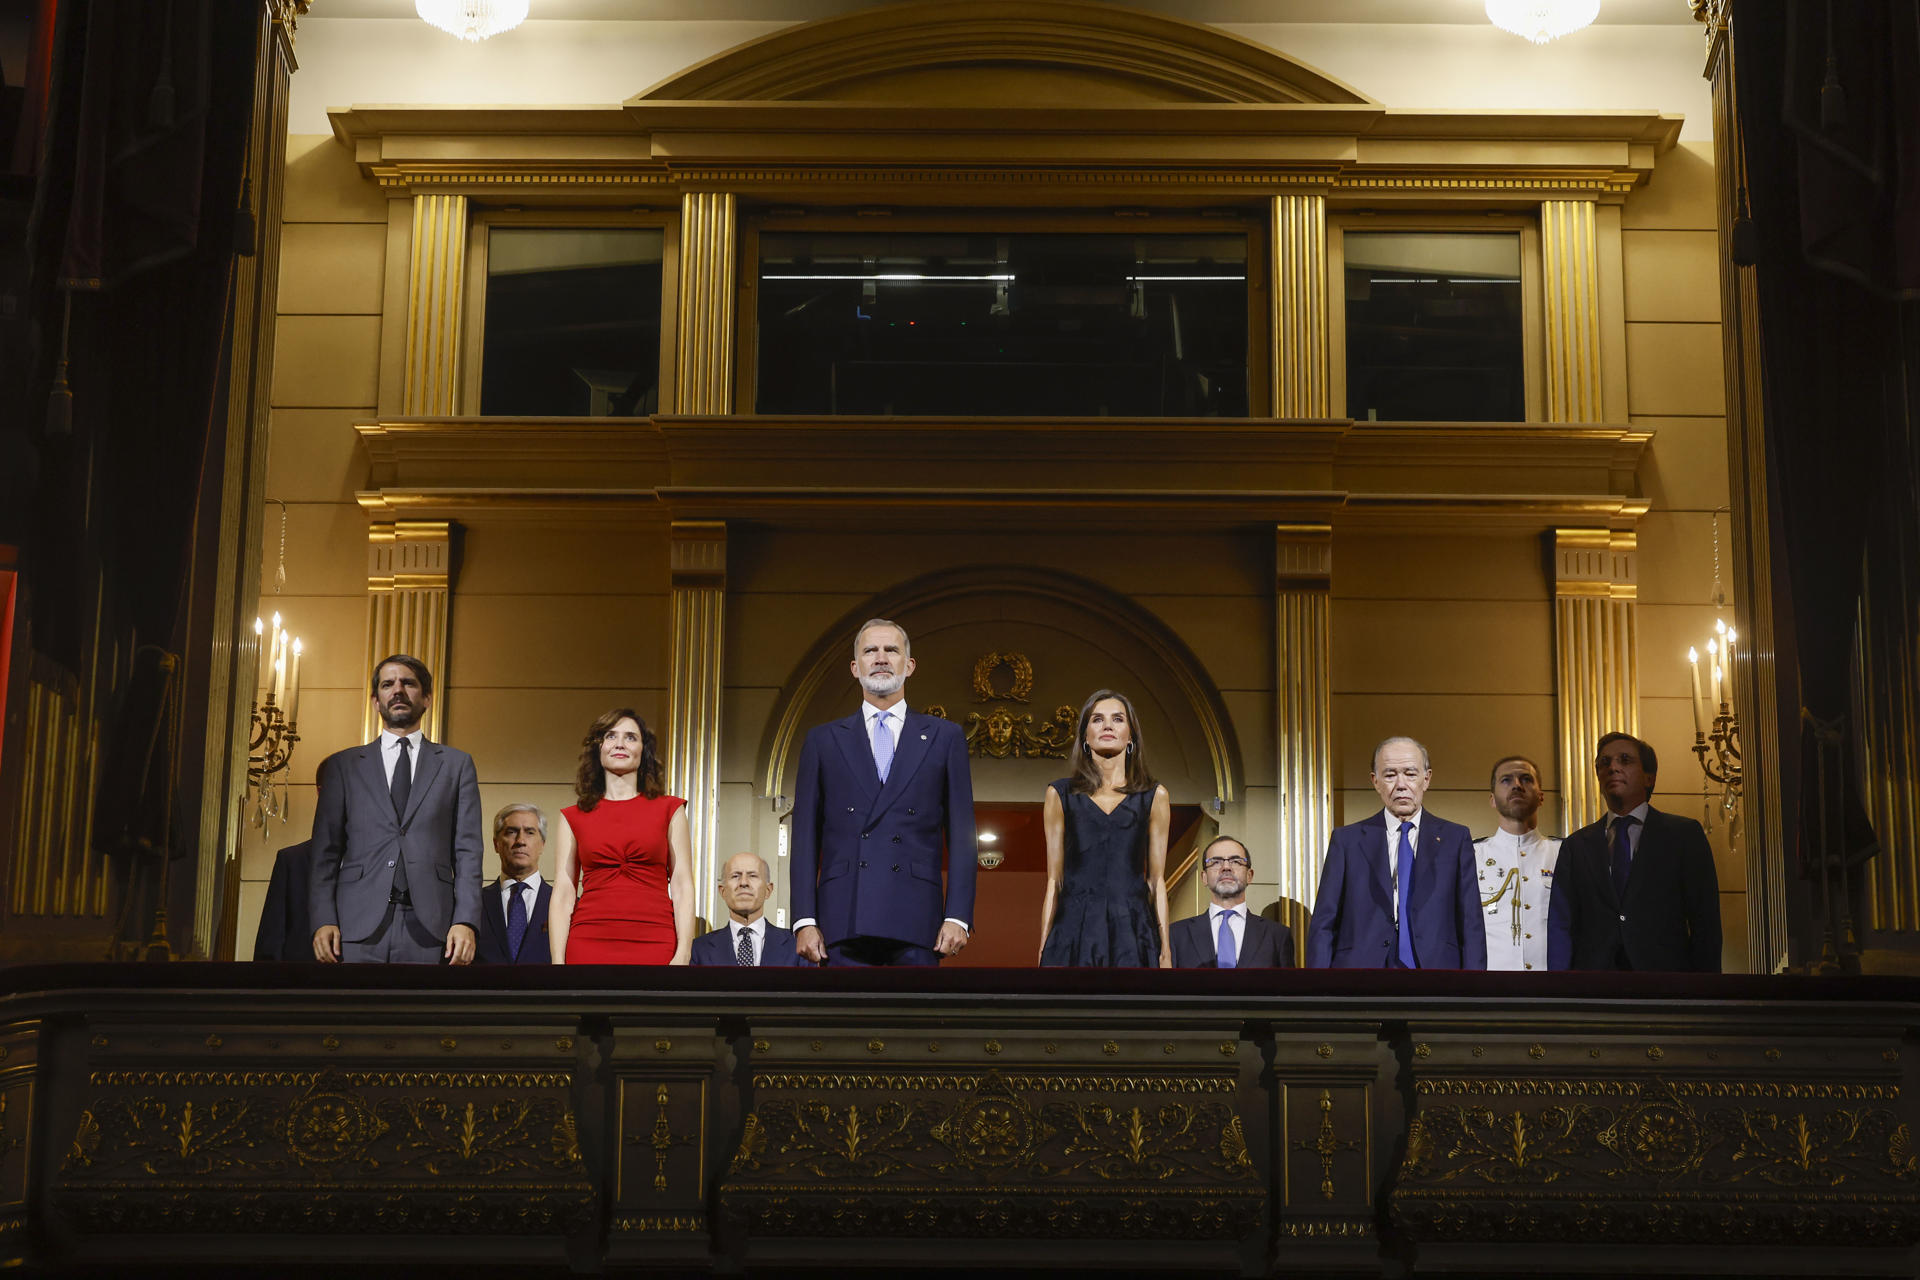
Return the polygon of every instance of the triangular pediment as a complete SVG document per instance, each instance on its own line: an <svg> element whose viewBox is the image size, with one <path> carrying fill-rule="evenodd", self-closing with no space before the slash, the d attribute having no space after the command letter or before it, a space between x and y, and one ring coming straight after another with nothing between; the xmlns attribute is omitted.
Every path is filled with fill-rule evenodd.
<svg viewBox="0 0 1920 1280"><path fill-rule="evenodd" d="M1371 101L1349 86L1271 49L1203 25L1086 0L934 0L875 8L797 26L737 47L675 75L632 99L632 103L680 101L840 101L896 106L1133 107L1160 104L1365 104Z"/></svg>

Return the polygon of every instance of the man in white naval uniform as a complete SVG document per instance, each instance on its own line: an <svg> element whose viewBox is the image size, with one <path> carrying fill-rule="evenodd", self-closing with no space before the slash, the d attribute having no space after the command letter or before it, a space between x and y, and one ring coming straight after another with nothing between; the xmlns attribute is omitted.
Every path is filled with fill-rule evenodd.
<svg viewBox="0 0 1920 1280"><path fill-rule="evenodd" d="M1485 917L1488 970L1548 970L1548 910L1560 840L1543 836L1536 830L1536 818L1543 801L1538 768L1525 756L1509 756L1498 759L1490 774L1490 805L1500 819L1494 834L1475 840L1474 853Z"/></svg>

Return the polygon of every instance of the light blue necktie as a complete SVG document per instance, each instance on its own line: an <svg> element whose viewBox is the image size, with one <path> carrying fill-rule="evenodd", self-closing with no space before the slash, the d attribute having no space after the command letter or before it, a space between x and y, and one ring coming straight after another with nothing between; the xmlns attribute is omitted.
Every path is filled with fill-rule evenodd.
<svg viewBox="0 0 1920 1280"><path fill-rule="evenodd" d="M1220 917L1219 929L1217 941L1217 968L1234 968L1237 964L1237 952L1231 928L1234 913L1230 911L1223 911Z"/></svg>
<svg viewBox="0 0 1920 1280"><path fill-rule="evenodd" d="M1419 968L1413 947L1410 914L1410 890L1415 868L1415 855L1410 835L1414 825L1410 820L1400 823L1400 838L1398 848L1397 902L1398 906L1398 957L1402 966L1410 969Z"/></svg>
<svg viewBox="0 0 1920 1280"><path fill-rule="evenodd" d="M884 786L888 777L895 750L894 742L887 725L890 713L882 712L874 717L872 728L872 749L879 780Z"/></svg>

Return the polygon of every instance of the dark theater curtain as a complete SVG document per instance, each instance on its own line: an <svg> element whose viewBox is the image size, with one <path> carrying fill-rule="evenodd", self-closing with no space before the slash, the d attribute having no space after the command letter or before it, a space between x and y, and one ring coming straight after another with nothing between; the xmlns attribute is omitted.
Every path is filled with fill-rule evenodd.
<svg viewBox="0 0 1920 1280"><path fill-rule="evenodd" d="M112 751L96 810L95 849L107 853L162 847L181 857L192 852L195 808L168 795L173 745L158 729L167 681L158 652L184 650L198 504L219 501L218 451L225 425L233 268L248 226L242 163L252 118L260 8L258 0L46 0L39 8L53 14L48 93L24 236L27 319L25 339L6 355L0 445L17 466L0 478L0 542L18 545L32 653L76 677Z"/></svg>
<svg viewBox="0 0 1920 1280"><path fill-rule="evenodd" d="M1766 431L1787 556L1774 570L1790 587L1802 705L1827 725L1849 720L1852 698L1851 663L1866 551L1913 522L1909 414L1920 369L1912 366L1915 298L1920 296L1920 12L1913 1L1743 0L1734 15L1737 109L1746 144L1745 165L1766 369ZM1876 853L1877 839L1863 807L1857 758L1843 749L1839 812L1820 833L1812 729L1802 730L1800 778L1781 779L1800 793L1802 870L1818 848L1852 863ZM1799 707L1782 707L1783 729L1799 718Z"/></svg>

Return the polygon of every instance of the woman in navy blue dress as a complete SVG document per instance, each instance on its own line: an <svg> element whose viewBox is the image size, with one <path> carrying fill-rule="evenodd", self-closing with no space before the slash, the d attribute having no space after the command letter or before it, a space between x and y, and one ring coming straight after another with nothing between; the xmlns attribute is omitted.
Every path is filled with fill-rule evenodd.
<svg viewBox="0 0 1920 1280"><path fill-rule="evenodd" d="M1172 967L1165 874L1170 815L1169 793L1154 781L1145 764L1140 732L1130 699L1109 689L1093 693L1081 710L1071 756L1076 772L1046 788L1043 814L1048 874L1043 910L1040 964L1044 966Z"/></svg>

